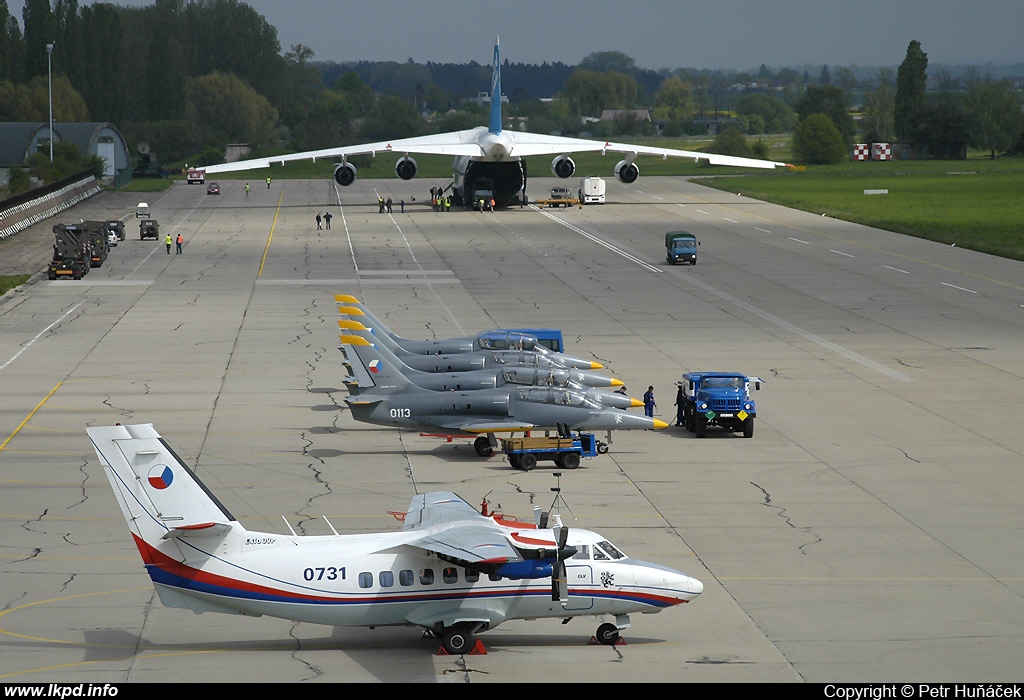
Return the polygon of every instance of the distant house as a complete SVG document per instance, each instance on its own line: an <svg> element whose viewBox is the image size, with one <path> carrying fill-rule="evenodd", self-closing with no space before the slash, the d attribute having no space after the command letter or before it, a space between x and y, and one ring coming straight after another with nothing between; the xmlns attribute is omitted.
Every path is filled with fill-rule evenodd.
<svg viewBox="0 0 1024 700"><path fill-rule="evenodd" d="M603 110L599 119L601 121L612 121L624 118L632 118L638 121L645 121L650 122L651 118L649 110Z"/></svg>
<svg viewBox="0 0 1024 700"><path fill-rule="evenodd" d="M131 165L128 148L124 138L114 125L106 122L85 122L81 123L54 123L52 136L53 142L67 141L75 144L83 154L98 156L104 160L104 175L113 176L120 170L129 169ZM51 136L48 122L0 122L0 181L7 182L9 167L25 165L32 154L38 151L49 151Z"/></svg>

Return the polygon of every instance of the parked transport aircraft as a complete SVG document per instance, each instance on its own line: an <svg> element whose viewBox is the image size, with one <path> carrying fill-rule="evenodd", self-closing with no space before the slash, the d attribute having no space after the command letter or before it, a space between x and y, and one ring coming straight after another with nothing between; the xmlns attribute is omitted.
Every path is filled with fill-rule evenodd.
<svg viewBox="0 0 1024 700"><path fill-rule="evenodd" d="M596 639L605 644L616 644L632 613L652 613L693 600L704 590L701 582L671 568L632 559L598 533L564 526L559 516L537 512L537 525L508 519L475 509L452 492L436 492L414 495L399 532L310 536L250 531L234 518L150 424L118 425L86 428L161 602L166 606L204 612L270 617L335 626L415 626L440 639L443 650L449 654L486 653L475 636L508 620L554 618L567 622L578 616L610 617L597 628Z"/></svg>
<svg viewBox="0 0 1024 700"><path fill-rule="evenodd" d="M577 167L569 154L584 152L616 153L623 156L613 169L614 176L622 183L634 183L640 174L634 159L640 155L686 158L718 165L770 169L788 166L784 163L709 153L531 133L503 129L501 101L499 43L496 37L493 58L489 125L467 130L311 151L207 166L206 174L266 168L274 164L300 160L341 159L334 171L334 181L343 186L351 185L357 177L357 168L347 159L355 155L400 154L395 166L396 175L405 181L416 176L418 166L410 154L446 155L454 157L451 191L455 204L473 208L482 198L493 199L496 207L527 203L527 177L525 157L554 155L550 171L559 178L571 178Z"/></svg>

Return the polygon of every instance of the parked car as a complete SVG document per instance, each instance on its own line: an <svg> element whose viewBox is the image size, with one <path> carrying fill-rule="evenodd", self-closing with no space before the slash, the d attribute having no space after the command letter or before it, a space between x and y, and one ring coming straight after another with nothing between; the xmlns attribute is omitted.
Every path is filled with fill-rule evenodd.
<svg viewBox="0 0 1024 700"><path fill-rule="evenodd" d="M207 187L207 195L218 195L221 193L219 184L214 182L215 183L210 183Z"/></svg>
<svg viewBox="0 0 1024 700"><path fill-rule="evenodd" d="M113 232L117 235L118 240L122 241L126 239L126 235L124 222L117 220L111 220L106 222L107 230Z"/></svg>

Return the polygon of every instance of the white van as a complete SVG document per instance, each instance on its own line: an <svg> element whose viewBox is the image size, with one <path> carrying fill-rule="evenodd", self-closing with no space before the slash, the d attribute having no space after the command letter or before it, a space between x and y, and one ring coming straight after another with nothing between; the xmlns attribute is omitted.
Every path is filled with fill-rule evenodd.
<svg viewBox="0 0 1024 700"><path fill-rule="evenodd" d="M150 216L150 209L148 203L142 202L138 203L135 216L137 218Z"/></svg>

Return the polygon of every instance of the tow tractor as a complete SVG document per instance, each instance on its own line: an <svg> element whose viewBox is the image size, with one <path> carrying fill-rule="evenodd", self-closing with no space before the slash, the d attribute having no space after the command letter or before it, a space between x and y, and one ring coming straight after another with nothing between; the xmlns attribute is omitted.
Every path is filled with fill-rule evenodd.
<svg viewBox="0 0 1024 700"><path fill-rule="evenodd" d="M503 438L501 442L502 448L512 468L527 471L534 469L539 461L550 460L559 468L574 469L579 466L582 458L588 458L607 453L608 445L597 440L593 434L588 432L571 433L568 429L559 429L559 436L547 436L512 438Z"/></svg>

